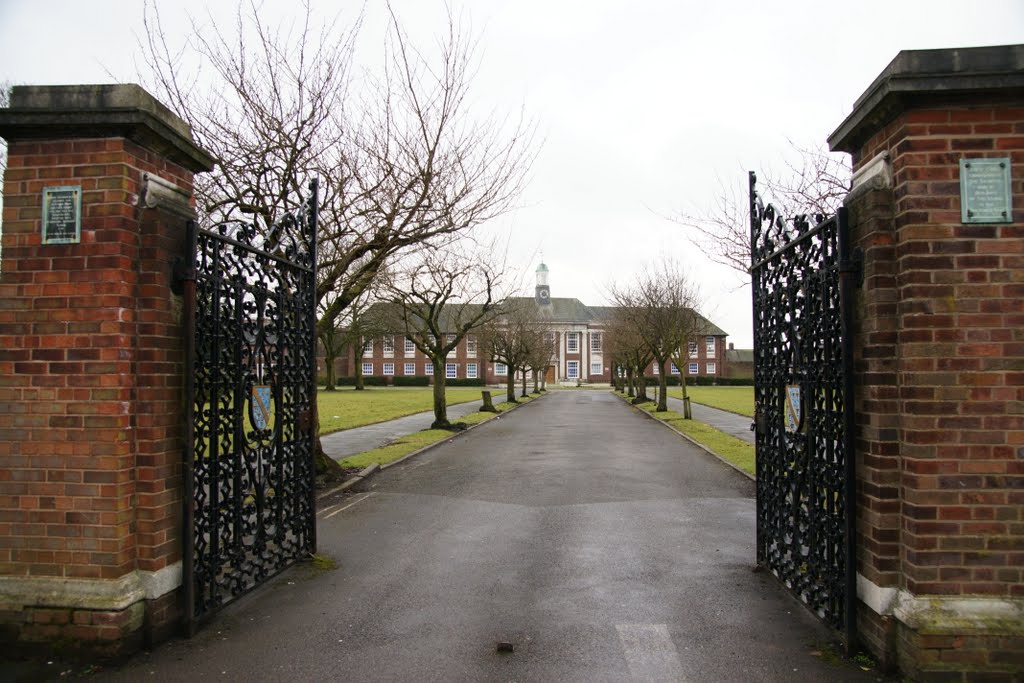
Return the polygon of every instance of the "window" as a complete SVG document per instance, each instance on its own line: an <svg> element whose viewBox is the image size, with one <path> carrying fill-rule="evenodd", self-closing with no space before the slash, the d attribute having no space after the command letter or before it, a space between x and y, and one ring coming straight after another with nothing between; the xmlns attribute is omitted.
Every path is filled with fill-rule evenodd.
<svg viewBox="0 0 1024 683"><path fill-rule="evenodd" d="M477 374L477 369L478 367L476 363L468 363L466 367L466 377L470 379L476 379L478 375Z"/></svg>
<svg viewBox="0 0 1024 683"><path fill-rule="evenodd" d="M415 363L404 363L404 375L415 375Z"/></svg>
<svg viewBox="0 0 1024 683"><path fill-rule="evenodd" d="M567 361L567 379L579 379L579 361ZM570 334L575 335L575 332Z"/></svg>
<svg viewBox="0 0 1024 683"><path fill-rule="evenodd" d="M364 355L372 355L374 351L374 344L372 339L370 339L365 341L363 351Z"/></svg>
<svg viewBox="0 0 1024 683"><path fill-rule="evenodd" d="M675 363L671 363L670 372L673 375L679 375L680 373L679 369Z"/></svg>
<svg viewBox="0 0 1024 683"><path fill-rule="evenodd" d="M457 364L453 363L446 363L446 378L450 379L457 378Z"/></svg>
<svg viewBox="0 0 1024 683"><path fill-rule="evenodd" d="M432 362L426 362L424 368L424 370L425 374L429 376L433 375L433 366Z"/></svg>
<svg viewBox="0 0 1024 683"><path fill-rule="evenodd" d="M652 364L652 374L656 376L660 374L660 371L659 364L656 362Z"/></svg>
<svg viewBox="0 0 1024 683"><path fill-rule="evenodd" d="M412 339L406 336L404 343L404 354L408 356L414 356L416 351L415 345Z"/></svg>
<svg viewBox="0 0 1024 683"><path fill-rule="evenodd" d="M365 376L369 376L373 374L373 363L362 363L362 374Z"/></svg>
<svg viewBox="0 0 1024 683"><path fill-rule="evenodd" d="M599 375L603 374L603 367L601 361L597 361L595 362L591 362L590 367L590 375Z"/></svg>
<svg viewBox="0 0 1024 683"><path fill-rule="evenodd" d="M457 335L451 334L446 334L446 340L445 344L448 345L454 343ZM456 348L453 348L448 352L447 357L456 357Z"/></svg>
<svg viewBox="0 0 1024 683"><path fill-rule="evenodd" d="M600 353L602 350L602 332L591 332L590 337L590 348L591 352Z"/></svg>
<svg viewBox="0 0 1024 683"><path fill-rule="evenodd" d="M690 358L696 358L698 355L698 346L696 342L688 342L688 354Z"/></svg>
<svg viewBox="0 0 1024 683"><path fill-rule="evenodd" d="M507 367L504 363L496 362L495 365L495 375L502 376L507 376Z"/></svg>
<svg viewBox="0 0 1024 683"><path fill-rule="evenodd" d="M432 347L436 345L436 340L437 342L435 335L431 334L427 335L428 342L428 346Z"/></svg>
<svg viewBox="0 0 1024 683"><path fill-rule="evenodd" d="M477 350L477 342L475 336L469 334L466 338L466 353L468 357L475 357Z"/></svg>
<svg viewBox="0 0 1024 683"><path fill-rule="evenodd" d="M706 336L706 351L707 355L715 355L715 337L711 336Z"/></svg>
<svg viewBox="0 0 1024 683"><path fill-rule="evenodd" d="M706 365L706 370L707 374L716 374L716 362L708 362Z"/></svg>
<svg viewBox="0 0 1024 683"><path fill-rule="evenodd" d="M395 375L395 363L383 363L383 369L382 371L383 375Z"/></svg>
<svg viewBox="0 0 1024 683"><path fill-rule="evenodd" d="M567 352L572 353L579 353L579 332L568 332L567 335Z"/></svg>
<svg viewBox="0 0 1024 683"><path fill-rule="evenodd" d="M394 343L394 336L384 336L382 339L382 346L383 352L385 356L393 356L395 348Z"/></svg>
<svg viewBox="0 0 1024 683"><path fill-rule="evenodd" d="M698 363L688 363L688 374L694 375L698 375Z"/></svg>

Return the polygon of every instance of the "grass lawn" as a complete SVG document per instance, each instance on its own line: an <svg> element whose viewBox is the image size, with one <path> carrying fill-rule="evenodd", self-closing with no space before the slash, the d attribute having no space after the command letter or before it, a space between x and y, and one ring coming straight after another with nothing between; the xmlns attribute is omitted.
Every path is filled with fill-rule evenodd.
<svg viewBox="0 0 1024 683"><path fill-rule="evenodd" d="M698 443L715 452L719 456L752 476L756 476L755 447L733 436L720 431L704 423L693 420L686 420L681 414L674 411L655 413L656 404L652 402L639 406L640 408L685 434ZM718 388L747 388L745 387L717 387ZM714 389L715 387L700 387Z"/></svg>
<svg viewBox="0 0 1024 683"><path fill-rule="evenodd" d="M431 410L433 406L432 389L428 387L404 388L369 387L361 391L347 387L331 392L319 390L317 396L321 434L372 424ZM481 399L481 387L457 387L446 389L447 404L450 406ZM492 388L492 396L499 397L505 394L496 392Z"/></svg>
<svg viewBox="0 0 1024 683"><path fill-rule="evenodd" d="M750 417L754 417L754 386L687 386L687 393L693 402ZM669 395L676 398L681 398L681 387L669 387Z"/></svg>
<svg viewBox="0 0 1024 683"><path fill-rule="evenodd" d="M382 447L354 455L339 461L342 467L354 467L363 468L373 463L384 465L395 461L417 450L446 439L453 437L456 433L451 431L427 429L400 438ZM477 412L467 415L459 421L472 425L478 424L497 416L495 413ZM516 404L504 402L494 404L498 410L503 412ZM524 398L518 398L519 404L527 402L536 396Z"/></svg>

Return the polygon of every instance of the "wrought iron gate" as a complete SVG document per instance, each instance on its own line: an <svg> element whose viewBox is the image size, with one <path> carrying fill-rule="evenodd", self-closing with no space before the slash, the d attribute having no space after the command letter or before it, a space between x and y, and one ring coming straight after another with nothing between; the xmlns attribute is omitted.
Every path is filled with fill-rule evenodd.
<svg viewBox="0 0 1024 683"><path fill-rule="evenodd" d="M750 173L752 276L754 330L757 479L757 560L828 624L844 633L848 649L852 647L855 621L855 523L853 427L852 314L852 278L856 270L849 251L845 207L832 217L783 217L775 207L763 203L756 190L756 176Z"/></svg>
<svg viewBox="0 0 1024 683"><path fill-rule="evenodd" d="M205 616L316 550L312 409L315 396L315 296L316 280L317 186L314 180L300 209L283 217L264 235L252 224L234 221L217 224L211 231L189 224L190 262L184 275L186 342L186 443L183 473L185 487L183 564L186 626L190 635Z"/></svg>

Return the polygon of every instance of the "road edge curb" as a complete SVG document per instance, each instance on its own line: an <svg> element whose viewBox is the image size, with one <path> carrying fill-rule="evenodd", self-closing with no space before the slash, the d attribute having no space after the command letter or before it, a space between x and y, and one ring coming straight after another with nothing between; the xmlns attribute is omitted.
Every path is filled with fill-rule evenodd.
<svg viewBox="0 0 1024 683"><path fill-rule="evenodd" d="M612 394L627 404L631 408L672 431L700 449L711 455L721 462L728 466L751 481L756 482L756 477L743 470L714 451L671 425L659 419L649 412L641 409L637 406L630 403L628 399L613 391Z"/></svg>

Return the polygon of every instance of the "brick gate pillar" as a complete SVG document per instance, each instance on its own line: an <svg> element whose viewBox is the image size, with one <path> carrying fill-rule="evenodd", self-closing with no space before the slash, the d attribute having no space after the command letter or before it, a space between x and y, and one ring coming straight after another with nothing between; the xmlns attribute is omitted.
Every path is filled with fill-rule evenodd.
<svg viewBox="0 0 1024 683"><path fill-rule="evenodd" d="M853 154L854 184L850 197L852 243L863 250L863 285L858 295L856 351L859 548L859 634L873 652L917 680L974 680L972 672L985 671L984 680L1015 680L1024 663L1024 45L1001 47L900 52L855 104L853 112L829 139L831 148ZM990 160L986 179L971 178L971 160ZM1008 195L1010 206L1005 217L995 205ZM1000 161L1010 169L1006 180L999 177Z"/></svg>
<svg viewBox="0 0 1024 683"><path fill-rule="evenodd" d="M8 142L8 166L5 173L0 278L0 642L61 644L110 652L125 651L176 627L181 567L182 348L181 299L173 294L172 270L175 258L183 256L185 224L194 214L189 203L194 172L211 170L211 157L193 143L188 126L137 85L15 87L8 109L0 110L0 133Z"/></svg>

